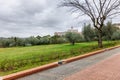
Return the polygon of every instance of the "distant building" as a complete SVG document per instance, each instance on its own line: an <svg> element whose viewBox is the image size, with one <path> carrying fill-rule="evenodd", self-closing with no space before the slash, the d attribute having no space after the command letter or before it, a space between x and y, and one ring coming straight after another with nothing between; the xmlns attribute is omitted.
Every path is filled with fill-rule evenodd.
<svg viewBox="0 0 120 80"><path fill-rule="evenodd" d="M72 26L71 29L66 30L68 31L62 32L55 32L54 35L62 36L66 34L68 32L72 32L79 33L81 32L78 32L78 29L74 29Z"/></svg>
<svg viewBox="0 0 120 80"><path fill-rule="evenodd" d="M62 36L66 34L66 32L55 32L54 35Z"/></svg>
<svg viewBox="0 0 120 80"><path fill-rule="evenodd" d="M120 28L120 23L116 23L112 25L115 25L113 26Z"/></svg>
<svg viewBox="0 0 120 80"><path fill-rule="evenodd" d="M68 29L67 32L74 32L79 33L78 30L79 29L73 29L73 27L70 28L72 29Z"/></svg>

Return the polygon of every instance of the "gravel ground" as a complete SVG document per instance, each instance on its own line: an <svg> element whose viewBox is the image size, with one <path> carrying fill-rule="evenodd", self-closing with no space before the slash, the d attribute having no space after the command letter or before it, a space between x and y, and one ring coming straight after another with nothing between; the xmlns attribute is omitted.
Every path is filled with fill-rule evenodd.
<svg viewBox="0 0 120 80"><path fill-rule="evenodd" d="M98 54L85 58L72 62L58 67L47 70L33 74L22 78L16 79L19 80L62 80L66 77L76 73L84 69L86 69L86 68L91 66L97 63L110 57L111 56L112 56L119 53L120 52L120 48L116 48L116 49L108 51L106 51L102 53Z"/></svg>

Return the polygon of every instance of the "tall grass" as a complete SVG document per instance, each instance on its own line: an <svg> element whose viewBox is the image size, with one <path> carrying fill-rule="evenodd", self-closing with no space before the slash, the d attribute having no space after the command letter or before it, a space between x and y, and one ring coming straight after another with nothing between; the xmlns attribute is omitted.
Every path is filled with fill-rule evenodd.
<svg viewBox="0 0 120 80"><path fill-rule="evenodd" d="M5 73L5 74L9 72L10 71L18 70L18 72L21 67L21 69L25 67L31 68L29 67L33 65L39 66L42 65L55 61L67 58L74 56L80 55L92 51L100 49L97 46L97 42L91 42L87 43L87 42L85 43L78 43L73 46L69 44L65 44L49 45L36 46L28 47L23 47L7 48L1 48L0 51L0 72ZM120 41L112 41L106 42L105 40L104 45L104 47L108 47L113 46L120 44Z"/></svg>

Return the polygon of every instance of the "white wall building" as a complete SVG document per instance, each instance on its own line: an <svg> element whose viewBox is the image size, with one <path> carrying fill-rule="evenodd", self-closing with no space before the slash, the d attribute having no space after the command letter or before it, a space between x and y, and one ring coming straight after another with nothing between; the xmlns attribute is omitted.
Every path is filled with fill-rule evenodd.
<svg viewBox="0 0 120 80"><path fill-rule="evenodd" d="M62 36L66 34L68 32L72 32L79 33L81 32L78 32L78 29L74 29L72 26L71 29L66 30L68 31L62 32L55 32L54 35Z"/></svg>
<svg viewBox="0 0 120 80"><path fill-rule="evenodd" d="M115 25L113 26L120 28L120 23L116 23L112 25Z"/></svg>

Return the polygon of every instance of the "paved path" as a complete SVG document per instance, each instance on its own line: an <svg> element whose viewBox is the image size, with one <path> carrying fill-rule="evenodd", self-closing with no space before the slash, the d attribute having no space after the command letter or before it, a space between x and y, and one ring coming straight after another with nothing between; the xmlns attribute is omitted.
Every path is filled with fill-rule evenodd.
<svg viewBox="0 0 120 80"><path fill-rule="evenodd" d="M64 79L65 80L120 80L120 51L119 54L116 55L111 57L110 58L103 61L99 63L97 63L97 64L92 66L77 73L72 75L73 76L70 76Z"/></svg>
<svg viewBox="0 0 120 80"><path fill-rule="evenodd" d="M118 48L113 50L107 51L106 51L102 53L95 55L85 58L72 62L58 67L54 68L44 71L30 75L16 80L62 80L67 77L78 72L91 66L110 57L116 54L118 54L119 51L120 53L120 48Z"/></svg>

